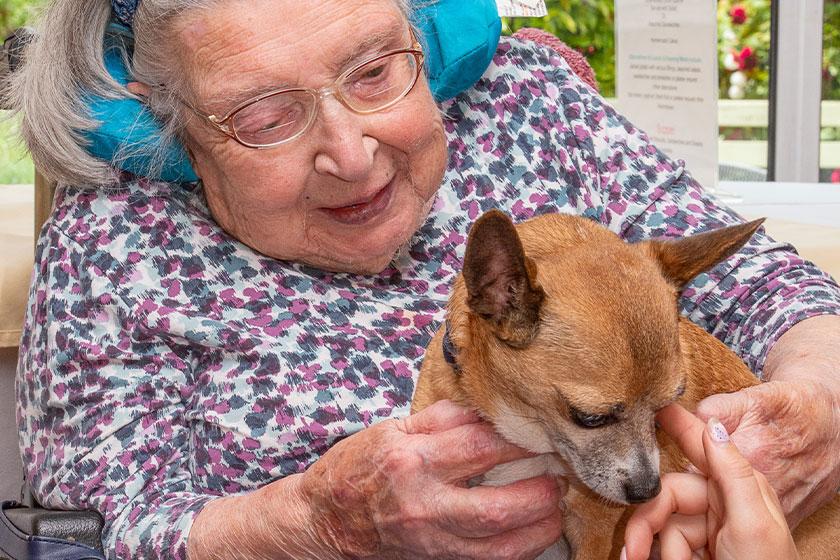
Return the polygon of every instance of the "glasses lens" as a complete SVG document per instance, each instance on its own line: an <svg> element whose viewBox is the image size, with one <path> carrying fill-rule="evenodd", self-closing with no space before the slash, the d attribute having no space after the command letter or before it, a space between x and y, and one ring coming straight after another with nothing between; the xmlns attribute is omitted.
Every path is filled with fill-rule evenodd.
<svg viewBox="0 0 840 560"><path fill-rule="evenodd" d="M312 112L315 102L313 95L305 91L289 91L267 97L247 106L236 113L232 120L234 131L239 140L247 144L258 146L266 146L287 141L295 136L305 129Z"/></svg>
<svg viewBox="0 0 840 560"><path fill-rule="evenodd" d="M413 87L418 75L417 61L412 53L397 53L374 60L363 65L347 76L341 87L342 96L353 109L363 112L371 112L382 108L400 99Z"/></svg>

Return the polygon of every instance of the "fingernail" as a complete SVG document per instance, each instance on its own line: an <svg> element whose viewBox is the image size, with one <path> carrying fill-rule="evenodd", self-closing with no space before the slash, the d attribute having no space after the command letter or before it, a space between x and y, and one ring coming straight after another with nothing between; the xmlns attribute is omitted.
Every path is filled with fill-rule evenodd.
<svg viewBox="0 0 840 560"><path fill-rule="evenodd" d="M623 547L620 554L620 560L627 560L627 558L626 547Z"/></svg>
<svg viewBox="0 0 840 560"><path fill-rule="evenodd" d="M709 420L707 425L711 436L714 441L720 443L724 443L729 442L729 435L723 424L716 418L712 416Z"/></svg>

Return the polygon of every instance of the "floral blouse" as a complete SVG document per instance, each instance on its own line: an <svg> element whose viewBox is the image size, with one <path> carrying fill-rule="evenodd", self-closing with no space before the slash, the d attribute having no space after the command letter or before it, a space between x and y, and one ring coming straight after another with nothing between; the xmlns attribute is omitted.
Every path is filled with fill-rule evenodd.
<svg viewBox="0 0 840 560"><path fill-rule="evenodd" d="M252 490L291 473L302 472L338 440L382 420L407 414L424 349L442 320L451 284L459 271L469 225L484 211L499 207L519 221L547 212L575 213L600 222L630 242L657 236L679 236L743 221L700 188L680 161L671 161L579 79L556 53L533 43L503 38L491 67L475 87L443 105L449 152L448 167L430 216L384 272L371 276L330 273L260 255L226 234L212 219L200 184L172 184L133 179L106 189L60 187L53 215L41 234L18 368L17 395L21 451L28 479L39 501L52 508L99 510L106 520L103 543L109 557L186 558L186 540L195 515L213 498ZM759 376L769 347L793 324L814 315L840 313L840 286L788 246L768 238L761 230L742 251L691 283L680 301L682 313L728 344Z"/></svg>

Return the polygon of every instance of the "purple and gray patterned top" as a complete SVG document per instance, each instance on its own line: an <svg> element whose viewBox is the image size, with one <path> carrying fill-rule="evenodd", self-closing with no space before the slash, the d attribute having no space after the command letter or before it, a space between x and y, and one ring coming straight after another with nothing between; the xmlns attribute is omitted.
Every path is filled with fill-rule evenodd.
<svg viewBox="0 0 840 560"><path fill-rule="evenodd" d="M469 225L484 211L498 207L520 220L548 212L576 213L600 222L630 241L656 236L678 236L742 220L701 189L679 162L672 162L572 73L561 57L532 43L503 38L493 64L475 87L444 105L450 157L446 174L429 218L383 273L369 277L329 273L264 257L228 236L213 222L200 186L134 180L105 191L64 186L58 193L55 210L42 234L20 355L17 392L21 447L28 478L39 500L50 508L96 508L107 519L103 540L110 557L185 558L187 532L201 507L218 496L249 491L288 474L303 471L337 440L385 418L407 414L424 349L442 319L451 283L459 270ZM691 284L680 301L683 313L727 343L759 374L768 349L783 332L798 321L818 314L840 314L840 286L790 248L759 233L741 252Z"/></svg>

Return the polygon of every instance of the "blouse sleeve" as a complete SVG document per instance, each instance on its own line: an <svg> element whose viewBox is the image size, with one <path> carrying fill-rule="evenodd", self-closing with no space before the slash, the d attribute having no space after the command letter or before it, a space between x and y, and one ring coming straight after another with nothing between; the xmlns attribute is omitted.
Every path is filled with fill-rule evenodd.
<svg viewBox="0 0 840 560"><path fill-rule="evenodd" d="M186 539L195 516L212 497L193 487L191 474L189 398L194 384L190 352L176 340L168 340L143 329L143 302L125 302L101 264L109 255L87 252L52 227L42 237L20 353L17 392L21 447L28 481L39 501L47 507L59 509L95 509L105 517L103 544L109 558L186 559Z"/></svg>
<svg viewBox="0 0 840 560"><path fill-rule="evenodd" d="M740 216L702 188L686 169L684 162L672 160L652 144L647 135L622 117L596 93L578 79L570 78L563 95L565 112L587 133L577 135L591 182L590 188L601 195L601 219L611 229L631 242L647 238L683 236L745 221ZM777 339L796 323L810 317L826 314L840 315L840 287L830 276L799 256L791 245L772 240L762 228L739 252L711 270L698 276L683 291L680 303L682 313L730 346L757 375L761 376L766 355Z"/></svg>

